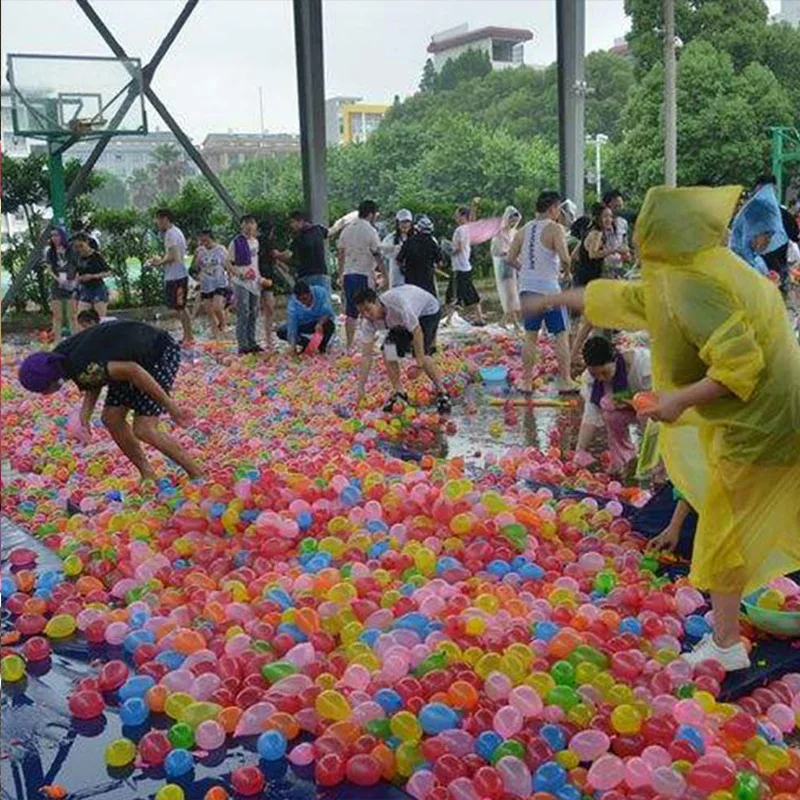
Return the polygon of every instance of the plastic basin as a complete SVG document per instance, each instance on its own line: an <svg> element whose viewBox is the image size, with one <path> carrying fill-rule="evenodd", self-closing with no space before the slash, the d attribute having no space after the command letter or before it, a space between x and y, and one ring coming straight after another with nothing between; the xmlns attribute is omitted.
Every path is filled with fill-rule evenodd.
<svg viewBox="0 0 800 800"><path fill-rule="evenodd" d="M502 366L493 366L491 367L484 367L479 369L480 376L484 383L491 384L498 384L507 382L508 373L508 369Z"/></svg>
<svg viewBox="0 0 800 800"><path fill-rule="evenodd" d="M758 629L774 635L789 637L800 637L800 612L778 611L760 608L755 604L764 589L762 588L744 598L742 604L749 620Z"/></svg>

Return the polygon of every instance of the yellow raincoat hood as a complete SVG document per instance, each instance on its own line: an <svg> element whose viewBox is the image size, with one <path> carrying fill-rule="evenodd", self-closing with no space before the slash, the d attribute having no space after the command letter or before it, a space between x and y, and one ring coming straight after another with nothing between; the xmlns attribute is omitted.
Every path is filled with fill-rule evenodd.
<svg viewBox="0 0 800 800"><path fill-rule="evenodd" d="M634 241L641 255L643 263L686 263L696 256L697 252L724 245L728 226L742 190L738 185L718 188L677 188L657 187L649 190L636 223Z"/></svg>

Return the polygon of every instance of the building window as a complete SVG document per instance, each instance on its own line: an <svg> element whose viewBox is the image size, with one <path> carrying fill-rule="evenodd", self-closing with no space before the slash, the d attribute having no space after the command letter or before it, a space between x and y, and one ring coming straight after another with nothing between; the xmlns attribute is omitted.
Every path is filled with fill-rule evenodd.
<svg viewBox="0 0 800 800"><path fill-rule="evenodd" d="M513 53L514 43L510 41L496 40L492 40L492 60L496 62L509 63L513 62Z"/></svg>

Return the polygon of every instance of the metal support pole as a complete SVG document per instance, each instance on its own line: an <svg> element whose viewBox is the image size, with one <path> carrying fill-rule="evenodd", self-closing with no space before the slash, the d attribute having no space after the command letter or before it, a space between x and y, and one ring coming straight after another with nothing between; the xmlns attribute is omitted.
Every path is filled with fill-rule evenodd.
<svg viewBox="0 0 800 800"><path fill-rule="evenodd" d="M595 160L596 182L596 190L597 202L600 202L602 195L601 164L601 140L599 134L595 138Z"/></svg>
<svg viewBox="0 0 800 800"><path fill-rule="evenodd" d="M294 18L302 165L305 202L312 221L327 224L326 139L325 128L324 61L323 54L322 11L321 0L293 0Z"/></svg>
<svg viewBox="0 0 800 800"><path fill-rule="evenodd" d="M61 152L51 143L48 154L48 164L50 195L50 202L52 209L52 225L63 226L66 220L66 193L63 161Z"/></svg>
<svg viewBox="0 0 800 800"><path fill-rule="evenodd" d="M664 76L665 80L664 89L665 158L664 183L669 187L675 187L677 183L677 108L676 85L675 16L675 5L674 0L663 0L664 32Z"/></svg>
<svg viewBox="0 0 800 800"><path fill-rule="evenodd" d="M240 213L239 207L211 169L151 87L152 71L149 66L145 68L148 77L145 81L144 94L178 140L186 152L196 165L234 217L238 217ZM113 52L120 58L127 58L126 52L91 6L88 0L76 0ZM189 0L157 51L157 55L160 60L199 0Z"/></svg>
<svg viewBox="0 0 800 800"><path fill-rule="evenodd" d="M28 274L40 261L53 224L49 224L43 231L33 248L26 264L18 274L2 299L1 313L4 315L13 303ZM187 0L186 4L168 33L162 41L153 58L143 71L143 79L145 86L149 86L153 73L196 6L199 0ZM89 175L111 139L111 134L99 138L91 154L82 165L66 194L64 205L68 207L83 190ZM127 54L108 29L87 0L76 0L80 7L118 58L127 58ZM121 105L109 126L109 130L114 131L144 87L132 82L127 98ZM59 147L59 152L63 153L79 137L72 137ZM232 211L235 217L239 212Z"/></svg>
<svg viewBox="0 0 800 800"><path fill-rule="evenodd" d="M776 128L771 128L772 140L771 154L772 168L772 172L776 178L776 190L779 203L783 203L783 134L781 130Z"/></svg>
<svg viewBox="0 0 800 800"><path fill-rule="evenodd" d="M197 5L200 0L186 0L186 3L154 54L148 63L143 69L143 79L146 87L149 87L151 81L154 73L158 67Z"/></svg>
<svg viewBox="0 0 800 800"><path fill-rule="evenodd" d="M575 202L579 214L583 213L584 197L585 97L587 91L584 69L585 39L585 0L557 0L557 59L559 99L559 144L561 193Z"/></svg>

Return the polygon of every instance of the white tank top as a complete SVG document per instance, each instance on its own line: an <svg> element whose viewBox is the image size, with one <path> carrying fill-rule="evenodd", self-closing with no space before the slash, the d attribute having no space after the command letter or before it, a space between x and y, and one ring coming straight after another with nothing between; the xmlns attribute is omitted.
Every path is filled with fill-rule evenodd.
<svg viewBox="0 0 800 800"><path fill-rule="evenodd" d="M524 292L534 292L544 294L556 293L560 291L559 279L560 269L560 259L556 252L544 246L541 241L541 233L550 220L532 220L523 227L524 237L520 255L522 265L519 277L519 291Z"/></svg>

